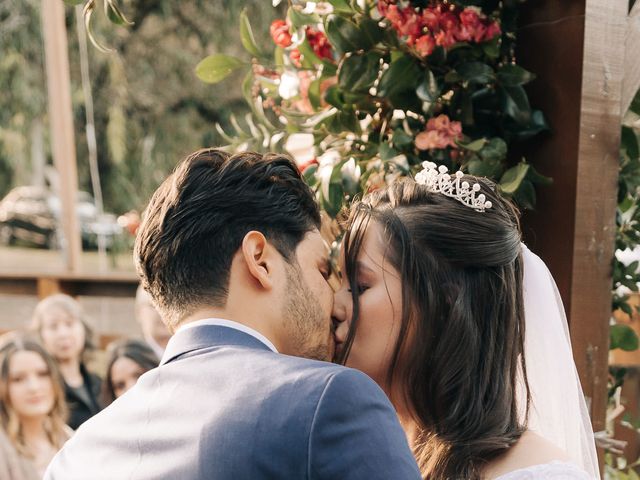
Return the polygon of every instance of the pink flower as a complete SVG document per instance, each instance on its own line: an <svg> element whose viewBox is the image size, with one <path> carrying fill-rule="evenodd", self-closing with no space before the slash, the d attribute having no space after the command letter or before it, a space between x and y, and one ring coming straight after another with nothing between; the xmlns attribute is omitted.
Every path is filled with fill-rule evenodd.
<svg viewBox="0 0 640 480"><path fill-rule="evenodd" d="M439 20L439 24L442 30L448 31L454 31L457 27L459 23L459 20L457 16L450 12L446 12L441 15Z"/></svg>
<svg viewBox="0 0 640 480"><path fill-rule="evenodd" d="M484 33L484 36L483 41L488 41L501 34L501 28L498 22L494 21L489 24L488 25Z"/></svg>
<svg viewBox="0 0 640 480"><path fill-rule="evenodd" d="M449 140L444 134L440 132L435 130L425 131L421 132L416 136L415 141L415 145L419 150L440 149L446 148L449 144Z"/></svg>
<svg viewBox="0 0 640 480"><path fill-rule="evenodd" d="M459 16L461 24L469 28L473 29L477 27L477 26L481 24L481 20L479 15L477 11L473 8L467 7L461 12Z"/></svg>
<svg viewBox="0 0 640 480"><path fill-rule="evenodd" d="M431 54L435 48L436 43L432 35L426 34L418 38L415 43L415 47L419 54L423 57L425 57Z"/></svg>
<svg viewBox="0 0 640 480"><path fill-rule="evenodd" d="M416 146L419 150L442 149L447 147L458 148L456 141L462 137L462 127L460 122L456 121L451 121L447 115L442 114L438 116L431 118L427 123L425 131L421 132L416 136L414 141Z"/></svg>
<svg viewBox="0 0 640 480"><path fill-rule="evenodd" d="M289 31L289 27L286 21L280 19L273 21L270 27L270 33L273 40L275 44L281 47L286 48L292 44L292 39L291 35Z"/></svg>
<svg viewBox="0 0 640 480"><path fill-rule="evenodd" d="M425 8L422 13L422 19L425 26L431 31L435 31L439 28L440 22L440 15L441 15L440 11L434 8Z"/></svg>
<svg viewBox="0 0 640 480"><path fill-rule="evenodd" d="M448 130L450 126L450 118L446 115L442 114L440 115L429 119L426 126L427 130Z"/></svg>
<svg viewBox="0 0 640 480"><path fill-rule="evenodd" d="M290 59L293 64L298 68L302 68L302 55L299 49L295 48L295 49L291 50L289 54Z"/></svg>
<svg viewBox="0 0 640 480"><path fill-rule="evenodd" d="M441 46L446 49L452 46L456 43L456 40L453 29L448 31L442 30L435 34L434 39L435 37L435 43L439 46Z"/></svg>

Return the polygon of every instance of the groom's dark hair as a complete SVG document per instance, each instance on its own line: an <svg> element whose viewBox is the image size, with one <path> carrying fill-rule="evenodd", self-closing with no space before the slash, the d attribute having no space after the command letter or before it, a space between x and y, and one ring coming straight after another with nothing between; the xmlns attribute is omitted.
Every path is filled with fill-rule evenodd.
<svg viewBox="0 0 640 480"><path fill-rule="evenodd" d="M183 315L200 306L224 307L227 298L231 262L246 233L255 230L262 232L288 262L294 261L296 247L307 232L320 227L320 214L312 192L304 182L297 168L287 156L246 152L232 155L218 149L208 148L193 153L185 158L155 192L145 212L145 217L137 235L134 252L136 267L144 288L149 292L164 321L171 327L175 327Z"/></svg>

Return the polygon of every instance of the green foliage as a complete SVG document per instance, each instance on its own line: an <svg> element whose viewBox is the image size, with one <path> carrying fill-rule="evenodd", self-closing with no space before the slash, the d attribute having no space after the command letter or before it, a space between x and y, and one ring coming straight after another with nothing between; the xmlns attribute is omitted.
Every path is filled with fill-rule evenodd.
<svg viewBox="0 0 640 480"><path fill-rule="evenodd" d="M620 170L618 187L618 205L616 215L616 231L615 248L620 251L637 249L640 245L640 152L640 92L638 92L623 120L620 150ZM638 309L629 303L629 294L637 293L640 280L639 261L634 261L626 265L614 256L613 263L613 285L612 310L623 312L630 317L637 315ZM625 457L609 452L606 456L606 478L624 480L635 480L639 478L637 471L640 466L640 458L630 464ZM637 351L640 343L636 333L631 327L623 323L613 323L610 328L610 350L619 349L626 351ZM608 387L609 411L615 410L619 391L625 379L626 369L612 366L610 370L610 378ZM640 434L640 422L627 421L620 422L623 427L634 429Z"/></svg>
<svg viewBox="0 0 640 480"><path fill-rule="evenodd" d="M638 338L634 331L629 326L622 324L611 325L610 332L610 349L620 349L626 351L632 351L637 350L639 345Z"/></svg>
<svg viewBox="0 0 640 480"><path fill-rule="evenodd" d="M516 37L517 3L472 2L482 8L482 22L500 24L502 33L479 41L457 41L445 47L437 46L427 55L399 32L375 2L360 3L346 0L336 0L317 7L304 9L295 2L289 5L284 18L288 23L279 33L271 55L251 41L252 28L246 15L240 15L241 42L253 60L231 60L218 54L204 59L196 69L199 78L212 83L219 81L235 69L245 72L243 91L254 115L233 122L232 129L217 127L232 149L287 149L297 156L301 170L313 166L305 175L315 190L323 208L333 217L355 195L378 187L400 176L414 175L427 160L476 175L488 176L497 182L502 193L513 198L524 208L535 208L536 188L551 182L524 159L511 157L512 146L519 141L528 139L548 128L542 112L531 108L524 86L536 77L515 63L512 54ZM295 154L294 134L306 134L313 144L309 151ZM440 2L415 2L411 7L435 9ZM456 16L465 8L467 2L450 2ZM438 139L435 130L448 137Z"/></svg>
<svg viewBox="0 0 640 480"><path fill-rule="evenodd" d="M195 71L199 79L207 83L218 83L230 75L234 71L243 66L245 63L232 56L221 54L217 54L206 57L198 64Z"/></svg>

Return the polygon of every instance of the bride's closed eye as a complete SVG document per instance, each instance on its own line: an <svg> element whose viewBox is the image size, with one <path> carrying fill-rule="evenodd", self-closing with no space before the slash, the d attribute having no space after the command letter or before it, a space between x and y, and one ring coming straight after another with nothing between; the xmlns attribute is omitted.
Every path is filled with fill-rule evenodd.
<svg viewBox="0 0 640 480"><path fill-rule="evenodd" d="M365 285L357 285L357 291L359 295L362 295L369 287ZM352 290L349 286L349 288L347 288L347 290L350 294L352 291Z"/></svg>

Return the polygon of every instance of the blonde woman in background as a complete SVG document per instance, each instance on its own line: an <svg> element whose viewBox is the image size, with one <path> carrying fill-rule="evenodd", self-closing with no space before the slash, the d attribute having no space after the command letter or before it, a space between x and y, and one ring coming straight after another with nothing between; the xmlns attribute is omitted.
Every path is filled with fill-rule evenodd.
<svg viewBox="0 0 640 480"><path fill-rule="evenodd" d="M35 309L31 327L38 335L44 347L57 362L64 381L65 396L70 413L68 424L74 431L83 423L101 410L100 394L101 390L101 379L86 368L85 359L86 352L91 348L91 331L84 319L82 308L76 300L66 294L56 294L46 298L39 302Z"/></svg>
<svg viewBox="0 0 640 480"><path fill-rule="evenodd" d="M72 433L71 429L65 424L67 412L60 373L53 359L37 342L19 335L8 334L0 342L0 478L4 480L32 480L41 479L48 464Z"/></svg>

